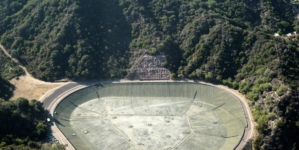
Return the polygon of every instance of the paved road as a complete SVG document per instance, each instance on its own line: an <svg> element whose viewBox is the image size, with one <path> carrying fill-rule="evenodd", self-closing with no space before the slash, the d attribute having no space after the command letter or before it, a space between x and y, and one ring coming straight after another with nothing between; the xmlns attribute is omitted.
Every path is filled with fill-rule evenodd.
<svg viewBox="0 0 299 150"><path fill-rule="evenodd" d="M67 83L63 85L48 92L39 99L43 104L43 105L46 109L50 110L50 109L55 101L63 95L65 94L65 92L76 88L80 86L84 86L85 87L94 85L100 83L99 81L95 82L65 82ZM106 82L110 82L112 81L108 81Z"/></svg>
<svg viewBox="0 0 299 150"><path fill-rule="evenodd" d="M49 111L50 115L52 115L53 116L55 109L61 100L62 100L67 96L72 93L78 90L86 87L92 84L84 83L80 83L70 82L63 85L48 92L43 96L40 99L41 102L43 102L43 106ZM75 149L72 145L58 128L55 123L51 126L52 133L61 144L66 145L67 145L66 149L69 150L75 150Z"/></svg>
<svg viewBox="0 0 299 150"><path fill-rule="evenodd" d="M70 83L66 83L65 85L61 86L56 89L51 93L49 93L44 97L39 100L43 102L43 106L48 109L56 98L57 98L66 91L75 87L81 84L73 82L72 82Z"/></svg>

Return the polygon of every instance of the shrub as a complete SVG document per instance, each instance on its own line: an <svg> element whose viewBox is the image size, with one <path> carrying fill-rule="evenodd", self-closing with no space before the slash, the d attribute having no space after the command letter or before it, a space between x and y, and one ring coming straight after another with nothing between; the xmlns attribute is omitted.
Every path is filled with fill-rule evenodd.
<svg viewBox="0 0 299 150"><path fill-rule="evenodd" d="M250 88L251 85L249 83L245 82L241 82L239 86L239 91L244 94L248 92Z"/></svg>
<svg viewBox="0 0 299 150"><path fill-rule="evenodd" d="M259 98L259 94L257 93L252 92L248 92L245 96L247 99L252 100L257 100Z"/></svg>
<svg viewBox="0 0 299 150"><path fill-rule="evenodd" d="M263 83L265 84L260 84L259 87L260 90L265 91L269 91L273 88L272 87L269 83Z"/></svg>
<svg viewBox="0 0 299 150"><path fill-rule="evenodd" d="M173 79L177 77L175 73L171 73L171 77L170 75L171 79Z"/></svg>
<svg viewBox="0 0 299 150"><path fill-rule="evenodd" d="M262 139L260 135L258 136L257 136L253 143L253 146L255 150L260 150L261 148L262 142L263 144Z"/></svg>
<svg viewBox="0 0 299 150"><path fill-rule="evenodd" d="M191 75L190 73L188 77L192 79L197 77L195 72L192 72Z"/></svg>
<svg viewBox="0 0 299 150"><path fill-rule="evenodd" d="M149 52L150 55L156 55L157 53L157 49L156 48L152 48Z"/></svg>
<svg viewBox="0 0 299 150"><path fill-rule="evenodd" d="M280 86L276 91L276 92L278 96L282 96L286 89L286 87L282 86Z"/></svg>
<svg viewBox="0 0 299 150"><path fill-rule="evenodd" d="M182 74L178 74L178 78L182 78L184 76Z"/></svg>

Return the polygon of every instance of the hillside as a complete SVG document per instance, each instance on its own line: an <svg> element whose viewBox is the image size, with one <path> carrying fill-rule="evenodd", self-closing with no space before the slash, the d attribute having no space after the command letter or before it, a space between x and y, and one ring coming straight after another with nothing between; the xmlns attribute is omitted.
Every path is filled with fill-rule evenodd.
<svg viewBox="0 0 299 150"><path fill-rule="evenodd" d="M0 76L0 123L1 121L0 130L0 149L39 149L43 146L40 140L45 137L47 131L47 127L45 123L45 115L44 117L45 112L41 102L34 100L29 101L24 98L18 98L13 101L7 101L12 95L14 87L8 81L4 79Z"/></svg>
<svg viewBox="0 0 299 150"><path fill-rule="evenodd" d="M12 96L12 92L14 89L13 85L11 85L8 81L4 79L0 76L0 99L8 99Z"/></svg>
<svg viewBox="0 0 299 150"><path fill-rule="evenodd" d="M291 37L284 36L299 29L299 22L297 15L299 6L290 2L290 0L150 0L146 1L136 0L92 0L88 1L78 0L43 0L39 1L29 0L5 0L0 2L0 43L8 49L12 55L20 60L34 77L47 81L52 81L64 78L77 79L123 78L130 75L129 69L135 65L136 60L146 54L153 55L165 55L167 62L162 64L171 71L172 78L177 79L187 78L204 80L229 86L240 91L249 99L255 119L258 124L256 128L259 134L253 142L256 149L299 149L299 114L299 100L298 96L299 90L299 59L298 34ZM9 67L1 67L1 73L4 74ZM8 58L1 65L11 63ZM274 33L278 33L282 36L275 37Z"/></svg>

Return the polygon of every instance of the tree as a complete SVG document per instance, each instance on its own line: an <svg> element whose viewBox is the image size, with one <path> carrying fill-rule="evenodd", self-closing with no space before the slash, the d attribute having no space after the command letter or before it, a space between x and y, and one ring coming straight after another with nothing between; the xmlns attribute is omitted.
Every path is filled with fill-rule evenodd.
<svg viewBox="0 0 299 150"><path fill-rule="evenodd" d="M46 123L40 122L36 125L36 132L38 137L45 137L47 128L48 127L44 124Z"/></svg>

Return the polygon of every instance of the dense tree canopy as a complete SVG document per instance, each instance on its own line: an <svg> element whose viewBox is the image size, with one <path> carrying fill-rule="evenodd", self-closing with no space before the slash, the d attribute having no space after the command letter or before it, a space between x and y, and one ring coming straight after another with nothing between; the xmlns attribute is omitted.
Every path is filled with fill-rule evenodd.
<svg viewBox="0 0 299 150"><path fill-rule="evenodd" d="M12 96L12 92L14 88L13 85L11 85L8 81L4 79L0 76L0 100L1 98L4 99L8 99Z"/></svg>
<svg viewBox="0 0 299 150"><path fill-rule="evenodd" d="M65 146L59 145L52 145L50 144L46 145L42 145L40 141L45 138L47 131L48 133L46 122L46 114L41 102L34 100L29 101L24 98L19 98L15 100L7 100L12 97L14 87L5 79L0 76L0 149L42 149L40 148L47 149L59 149L63 150Z"/></svg>
<svg viewBox="0 0 299 150"><path fill-rule="evenodd" d="M23 70L18 67L13 61L2 52L2 50L0 50L0 77L1 75L4 79L8 79L9 80L15 77L25 74Z"/></svg>
<svg viewBox="0 0 299 150"><path fill-rule="evenodd" d="M0 101L0 123L1 121L0 128L0 137L1 143L0 147L12 145L12 144L17 145L23 145L26 147L34 147L38 148L41 145L35 140L45 137L47 131L47 127L45 123L44 109L39 101L33 100L29 102L27 99L19 98L13 101Z"/></svg>

